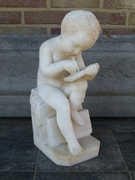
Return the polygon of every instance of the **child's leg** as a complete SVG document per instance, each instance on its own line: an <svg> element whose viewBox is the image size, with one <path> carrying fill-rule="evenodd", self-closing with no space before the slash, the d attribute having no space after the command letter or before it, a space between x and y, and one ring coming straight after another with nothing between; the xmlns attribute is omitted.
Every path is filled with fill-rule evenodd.
<svg viewBox="0 0 135 180"><path fill-rule="evenodd" d="M56 110L57 118L57 123L60 129L68 144L69 149L71 153L75 155L79 155L83 154L83 150L79 143L78 142L75 136L73 128L72 123L70 116L70 105L68 100L64 94L61 90L53 86L49 85L44 85L46 86L42 86L38 87L38 92L40 96L44 101L46 103Z"/></svg>
<svg viewBox="0 0 135 180"><path fill-rule="evenodd" d="M86 80L82 78L78 80L71 83L66 83L63 89L65 94L67 94L68 95L71 108L71 115L72 119L76 121L78 124L83 125L85 124L85 121L78 112L78 110L79 110L81 106L84 101L85 96L87 88L88 85Z"/></svg>

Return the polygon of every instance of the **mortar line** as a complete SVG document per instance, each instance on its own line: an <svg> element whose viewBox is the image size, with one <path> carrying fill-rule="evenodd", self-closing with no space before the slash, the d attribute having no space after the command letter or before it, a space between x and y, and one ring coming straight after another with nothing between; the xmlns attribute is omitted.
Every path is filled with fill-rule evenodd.
<svg viewBox="0 0 135 180"><path fill-rule="evenodd" d="M39 158L40 152L40 150L38 150L37 158L35 167L33 180L37 179L36 178L37 168Z"/></svg>
<svg viewBox="0 0 135 180"><path fill-rule="evenodd" d="M103 8L104 0L100 0L99 10L103 10Z"/></svg>
<svg viewBox="0 0 135 180"><path fill-rule="evenodd" d="M43 11L47 10L46 6L45 8L36 7L38 8L27 8L23 7L25 8L21 7L23 8L18 7L16 8L0 8L0 11L7 11L5 12L12 11L16 12L25 11L40 11L38 12Z"/></svg>
<svg viewBox="0 0 135 180"><path fill-rule="evenodd" d="M47 7L36 7L38 8L34 7L30 8L31 7L5 7L7 8L3 7L5 8L1 7L3 8L0 7L0 11L20 11L18 12L23 11L40 11L38 12L47 10L54 11L65 11L78 10L78 8L53 8L50 6L50 2L48 0L46 6ZM86 10L94 12L103 12L114 13L118 13L125 12L126 14L127 10L129 12L134 12L134 9L110 9L100 8L101 6L102 8L102 4L105 1L103 0L103 2L101 0L101 4L99 8L80 8L83 10ZM113 12L111 11L113 10Z"/></svg>
<svg viewBox="0 0 135 180"><path fill-rule="evenodd" d="M113 25L100 25L104 28L113 28L120 29L118 28L123 29L128 29L126 28L130 29L135 28L135 26L133 25L127 25L129 26L123 25L118 25L120 26L116 25L117 26Z"/></svg>
<svg viewBox="0 0 135 180"><path fill-rule="evenodd" d="M126 13L127 11L127 9L113 9L113 12L112 9L105 9L101 8L103 9L97 8L82 8L80 9L85 10L93 12L93 13L97 12L101 13L99 12L110 13L122 13L122 12ZM54 8L50 7L50 11L54 12L53 11L55 12L56 11L62 12L60 11L66 12L67 11L78 10L78 8Z"/></svg>
<svg viewBox="0 0 135 180"><path fill-rule="evenodd" d="M51 27L47 27L47 34L51 34Z"/></svg>
<svg viewBox="0 0 135 180"><path fill-rule="evenodd" d="M25 25L24 12L23 10L21 13L21 25L25 26L23 25Z"/></svg>
<svg viewBox="0 0 135 180"><path fill-rule="evenodd" d="M50 10L51 6L50 5L50 0L46 0L46 6L47 10Z"/></svg>
<svg viewBox="0 0 135 180"><path fill-rule="evenodd" d="M126 25L128 28L129 25L129 21L130 13L131 12L127 11L126 16Z"/></svg>
<svg viewBox="0 0 135 180"><path fill-rule="evenodd" d="M100 34L101 35L103 35L103 27L101 25Z"/></svg>
<svg viewBox="0 0 135 180"><path fill-rule="evenodd" d="M78 170L75 172L83 173L87 173L85 172L92 173L127 173L127 171L117 171L115 170L116 171L111 170L113 171L109 170L94 170L96 171L92 170L91 172L88 168L88 170ZM54 173L61 172L59 173L65 172L66 173L70 173L71 172L72 173L76 171L74 170L62 170L58 171L54 170L50 170L46 169L48 170L37 170L38 173L46 172L49 173L49 172Z"/></svg>
<svg viewBox="0 0 135 180"><path fill-rule="evenodd" d="M25 27L45 27L43 28L49 27L60 28L60 24L25 24ZM135 25L127 25L129 26L123 25L102 25L102 24L100 25L104 28L124 28L122 29L127 28L135 28ZM23 25L19 24L0 24L0 27L20 27Z"/></svg>

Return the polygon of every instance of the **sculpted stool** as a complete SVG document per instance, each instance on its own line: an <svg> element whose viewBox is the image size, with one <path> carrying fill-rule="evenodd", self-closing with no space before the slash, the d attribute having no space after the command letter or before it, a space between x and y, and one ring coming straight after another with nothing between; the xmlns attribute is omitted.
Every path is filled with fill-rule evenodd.
<svg viewBox="0 0 135 180"><path fill-rule="evenodd" d="M100 26L98 21L94 14L88 11L80 10L76 10L68 13L61 22L61 34L54 38L48 40L40 46L39 55L39 66L37 76L37 89L32 89L30 99L32 120L35 145L57 165L70 166L92 158L97 156L99 151L100 142L90 135L92 131L91 123L88 110L82 108L82 104L84 100L89 81L93 80L97 74L100 68L97 62L86 67L82 57L82 52L93 46L99 36Z"/></svg>

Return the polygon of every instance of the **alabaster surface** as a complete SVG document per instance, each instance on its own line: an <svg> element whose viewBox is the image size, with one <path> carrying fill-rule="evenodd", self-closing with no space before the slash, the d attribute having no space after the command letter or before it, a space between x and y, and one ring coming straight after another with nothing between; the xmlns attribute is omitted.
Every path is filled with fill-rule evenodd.
<svg viewBox="0 0 135 180"><path fill-rule="evenodd" d="M99 70L99 63L92 64L87 67L85 65L82 56L82 51L86 50L94 45L99 35L100 27L99 23L95 16L90 12L82 10L75 10L77 11L72 11L65 16L61 25L61 33L60 35L45 42L41 46L39 52L39 66L37 76L37 88L32 90L30 98L32 119L34 138L35 145L53 161L59 165L69 166L92 158L98 155L100 142L90 135L92 131L91 123L88 110L82 108L82 104L84 100L88 84L88 82L94 79Z"/></svg>

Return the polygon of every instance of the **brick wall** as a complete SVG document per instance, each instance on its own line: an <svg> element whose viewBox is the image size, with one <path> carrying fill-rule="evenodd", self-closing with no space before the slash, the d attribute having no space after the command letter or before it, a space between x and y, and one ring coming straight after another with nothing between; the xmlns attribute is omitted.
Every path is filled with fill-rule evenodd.
<svg viewBox="0 0 135 180"><path fill-rule="evenodd" d="M105 34L109 37L112 34L131 35L135 35L135 0L0 0L0 34L58 34L60 31L60 24L62 19L66 13L72 10L79 9L83 9L91 11L96 15L100 22L101 26L101 34Z"/></svg>

